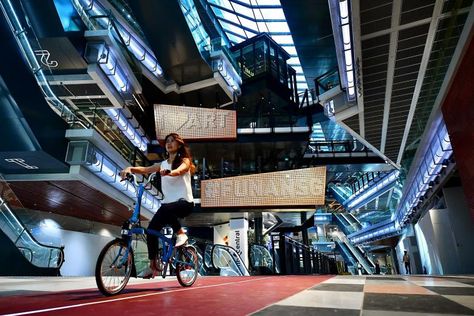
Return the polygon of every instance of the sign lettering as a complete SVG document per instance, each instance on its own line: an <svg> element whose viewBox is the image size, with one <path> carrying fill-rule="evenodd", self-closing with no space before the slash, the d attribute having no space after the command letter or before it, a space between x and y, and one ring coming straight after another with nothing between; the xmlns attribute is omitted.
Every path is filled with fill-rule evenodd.
<svg viewBox="0 0 474 316"><path fill-rule="evenodd" d="M312 168L266 173L256 175L240 176L209 180L205 180L201 182L202 189L201 202L201 207L242 206L308 206L323 205L325 196L326 171L325 167Z"/></svg>
<svg viewBox="0 0 474 316"><path fill-rule="evenodd" d="M157 138L162 140L167 135L174 132L179 134L185 139L234 139L237 137L236 132L236 111L190 107L165 105L155 105L155 122Z"/></svg>
<svg viewBox="0 0 474 316"><path fill-rule="evenodd" d="M37 166L27 164L24 159L18 158L10 158L8 159L3 159L7 162L14 163L26 169L39 169L39 167Z"/></svg>

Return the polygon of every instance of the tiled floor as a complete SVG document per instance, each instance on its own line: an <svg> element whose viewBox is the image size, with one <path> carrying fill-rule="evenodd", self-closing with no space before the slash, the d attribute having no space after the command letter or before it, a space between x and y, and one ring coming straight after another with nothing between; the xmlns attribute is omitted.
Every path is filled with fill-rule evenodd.
<svg viewBox="0 0 474 316"><path fill-rule="evenodd" d="M126 309L129 313L154 316L158 314L177 315L189 314L189 305L181 302L195 302L192 306L192 314L197 316L210 314L231 316L252 315L270 315L274 316L301 315L348 315L389 316L456 315L474 315L474 276L432 277L428 276L263 276L241 277L199 277L194 286L189 288L182 288L174 278L148 280L132 279L129 286L119 296L105 297L98 291L93 277L82 278L48 277L26 278L0 277L0 315L69 315L73 316L88 315L121 314Z"/></svg>
<svg viewBox="0 0 474 316"><path fill-rule="evenodd" d="M252 315L331 315L410 316L433 315L474 315L474 277L436 277L414 276L337 276L318 285L287 298L255 313Z"/></svg>

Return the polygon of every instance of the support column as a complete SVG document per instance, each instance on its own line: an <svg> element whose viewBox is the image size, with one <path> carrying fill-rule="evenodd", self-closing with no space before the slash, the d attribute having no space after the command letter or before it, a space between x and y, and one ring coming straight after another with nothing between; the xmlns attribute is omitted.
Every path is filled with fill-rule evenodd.
<svg viewBox="0 0 474 316"><path fill-rule="evenodd" d="M248 252L248 220L244 218L238 219L231 219L230 223L229 246L233 247L237 252L247 267L249 267Z"/></svg>

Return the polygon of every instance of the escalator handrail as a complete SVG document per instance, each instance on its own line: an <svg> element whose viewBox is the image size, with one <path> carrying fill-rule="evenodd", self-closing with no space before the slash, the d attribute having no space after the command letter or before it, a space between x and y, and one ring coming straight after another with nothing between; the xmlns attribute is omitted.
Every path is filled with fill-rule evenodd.
<svg viewBox="0 0 474 316"><path fill-rule="evenodd" d="M214 262L214 253L215 249L221 248L222 249L229 253L229 254L234 261L235 265L239 268L241 275L250 275L249 271L244 262L238 253L236 249L230 246L218 244L214 244L212 248L211 253L212 264L215 269L219 269ZM240 261L241 262L237 263L229 250L233 251L237 255L240 260ZM246 270L242 272L242 268Z"/></svg>
<svg viewBox="0 0 474 316"><path fill-rule="evenodd" d="M264 255L263 256L264 251L265 253L271 259L271 263L272 267L274 265L272 256L271 256L270 252L266 247L259 244L257 244L253 243L249 245L250 247L249 257L252 253L252 251L256 251L252 249L254 247L260 251L260 255L263 259ZM253 264L252 260L251 261L250 259L249 264L254 270L256 268Z"/></svg>
<svg viewBox="0 0 474 316"><path fill-rule="evenodd" d="M13 234L17 235L17 240L11 240L18 249L17 242L23 234L27 235L30 241L41 247L50 249L50 258L48 261L48 269L50 266L51 262L51 251L55 250L59 251L60 260L58 260L57 268L60 269L64 261L64 248L60 247L52 246L43 244L36 240L29 230L27 230L25 225L13 212L8 205L8 204L0 195L0 203L2 208L7 214L15 219L22 228L21 232L18 235L15 230ZM5 180L0 175L0 182L3 182L5 186L9 188L9 187ZM21 248L27 249L32 252L31 248L25 247ZM32 255L30 262L33 264L33 257ZM6 218L6 214L4 217ZM9 236L8 234L5 235ZM52 267L55 268L57 267Z"/></svg>

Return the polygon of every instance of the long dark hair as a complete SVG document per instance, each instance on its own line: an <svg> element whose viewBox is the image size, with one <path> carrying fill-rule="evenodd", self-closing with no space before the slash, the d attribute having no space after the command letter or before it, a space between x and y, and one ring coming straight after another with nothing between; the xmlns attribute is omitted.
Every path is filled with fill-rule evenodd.
<svg viewBox="0 0 474 316"><path fill-rule="evenodd" d="M177 153L172 163L172 169L176 169L177 168L182 164L183 160L183 158L188 158L190 162L190 169L189 169L191 174L194 174L196 167L193 162L191 151L188 145L184 142L183 138L176 133L169 133L165 138L165 144L168 137L173 137L175 141L176 141L182 146L179 146Z"/></svg>

